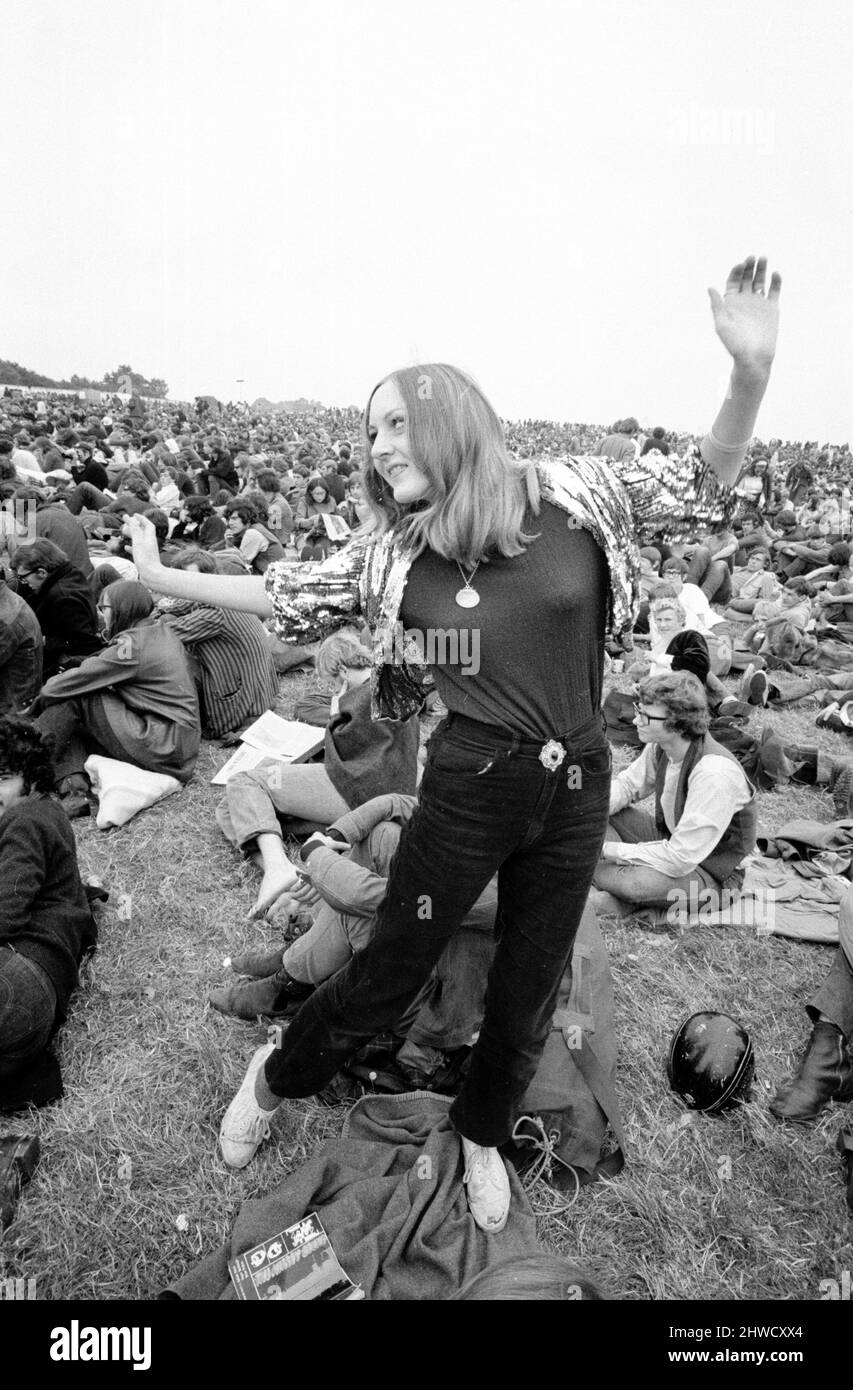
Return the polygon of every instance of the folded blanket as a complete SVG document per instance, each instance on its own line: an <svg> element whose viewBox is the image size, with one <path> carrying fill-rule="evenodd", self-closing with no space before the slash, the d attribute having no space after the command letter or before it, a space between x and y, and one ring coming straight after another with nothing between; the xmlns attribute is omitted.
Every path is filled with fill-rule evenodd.
<svg viewBox="0 0 853 1390"><path fill-rule="evenodd" d="M486 1235L472 1220L461 1180L463 1170L460 1140L449 1119L450 1100L427 1092L366 1096L354 1104L339 1139L328 1141L266 1197L244 1203L236 1217L229 1244L208 1257L167 1291L166 1295L191 1300L235 1299L236 1295L228 1275L227 1260L280 1233L311 1212L317 1212L345 1274L373 1300L445 1300L493 1261L539 1252L534 1217L514 1169L508 1168L513 1201L507 1225L499 1235Z"/></svg>

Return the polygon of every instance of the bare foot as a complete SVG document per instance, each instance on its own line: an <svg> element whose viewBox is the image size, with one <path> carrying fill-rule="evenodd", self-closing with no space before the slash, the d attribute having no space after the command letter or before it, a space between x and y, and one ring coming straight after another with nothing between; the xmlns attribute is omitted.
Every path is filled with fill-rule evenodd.
<svg viewBox="0 0 853 1390"><path fill-rule="evenodd" d="M249 914L249 920L256 920L263 917L274 907L285 907L290 905L289 893L299 882L296 870L289 864L268 869L263 876L257 900Z"/></svg>

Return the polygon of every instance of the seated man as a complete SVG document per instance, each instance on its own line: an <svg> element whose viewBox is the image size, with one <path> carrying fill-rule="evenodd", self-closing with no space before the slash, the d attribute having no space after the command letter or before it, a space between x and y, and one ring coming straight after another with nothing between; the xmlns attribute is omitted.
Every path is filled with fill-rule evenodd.
<svg viewBox="0 0 853 1390"><path fill-rule="evenodd" d="M751 551L745 566L735 568L731 580L733 596L729 604L726 615L732 621L743 622L745 617L753 614L757 601L772 601L779 596L781 588L779 581L770 571L770 555L768 550L762 547L757 547Z"/></svg>
<svg viewBox="0 0 853 1390"><path fill-rule="evenodd" d="M288 862L289 883L282 879L281 890L297 901L319 902L312 927L286 949L258 950L232 960L232 970L257 977L254 982L211 992L210 1001L218 1011L251 1020L259 1014L282 1013L301 1002L314 988L346 965L354 954L365 947L373 932L376 911L384 898L390 864L398 845L402 827L409 822L417 806L415 797L395 793L377 797L337 819L323 835L313 835L300 850L301 872ZM483 932L491 941L497 904L497 879L493 879L468 913L462 926ZM479 972L480 1006L487 969ZM477 999L471 998L471 1005L477 1014Z"/></svg>
<svg viewBox="0 0 853 1390"><path fill-rule="evenodd" d="M0 567L0 715L27 708L35 698L42 684L43 638L37 618L24 600L7 585L4 570Z"/></svg>
<svg viewBox="0 0 853 1390"><path fill-rule="evenodd" d="M67 558L63 551L49 539L39 539L30 544L19 546L14 553L13 568L18 580L20 596L26 600L38 620L44 639L43 671L44 679L49 679L64 666L97 650L101 645L96 611L88 580Z"/></svg>
<svg viewBox="0 0 853 1390"><path fill-rule="evenodd" d="M731 578L734 556L738 548L738 541L727 522L720 521L711 526L707 534L700 543L689 547L689 561L686 583L699 587L709 602L713 601L722 605L728 603L732 595Z"/></svg>
<svg viewBox="0 0 853 1390"><path fill-rule="evenodd" d="M34 724L17 716L0 717L0 880L7 890L0 894L0 1108L18 1109L29 1103L46 1104L62 1094L59 1066L47 1046L65 1014L66 1005L77 983L78 964L86 947L94 944L94 924L79 873L74 835L64 811L49 794L55 781L48 743Z"/></svg>
<svg viewBox="0 0 853 1390"><path fill-rule="evenodd" d="M740 518L741 535L738 539L738 547L735 557L735 567L745 567L751 551L759 546L770 553L774 540L778 538L776 532L771 530L756 511L748 511Z"/></svg>
<svg viewBox="0 0 853 1390"><path fill-rule="evenodd" d="M686 894L688 901L700 892L739 888L744 878L740 863L756 844L754 792L736 757L708 735L709 713L704 690L695 676L685 671L644 680L640 685L635 717L643 754L611 782L610 827L594 877L591 901L598 911L632 912L637 904L663 908L675 902L678 895ZM654 814L637 809L633 804L654 793Z"/></svg>
<svg viewBox="0 0 853 1390"><path fill-rule="evenodd" d="M378 795L389 792L413 794L417 786L419 723L416 714L402 721L371 718L369 681L372 657L354 632L343 630L326 639L317 655L318 675L338 686L330 704L330 718L324 738L324 763L284 763L264 758L253 770L234 774L226 784L226 794L215 815L225 837L262 865L263 877L253 916L261 916L273 906L294 876L284 848L280 818L323 825Z"/></svg>
<svg viewBox="0 0 853 1390"><path fill-rule="evenodd" d="M265 630L259 618L251 614L175 600L163 600L160 606L162 619L180 639L197 665L204 737L217 738L236 730L274 707L278 692L278 680ZM217 573L213 557L198 549L188 549L179 553L172 562L172 568L199 573Z"/></svg>
<svg viewBox="0 0 853 1390"><path fill-rule="evenodd" d="M716 675L726 675L730 669L732 650L727 619L713 610L703 590L695 584L686 581L688 566L683 559L673 556L663 562L662 571L663 583L673 588L685 611L685 628L702 633L707 640L712 671Z"/></svg>
<svg viewBox="0 0 853 1390"><path fill-rule="evenodd" d="M839 915L839 945L828 975L805 1008L813 1023L813 1029L807 1048L793 1077L781 1085L770 1105L771 1112L778 1118L801 1124L814 1120L831 1101L840 1103L853 1100L853 1060L849 1049L853 1035L853 887L841 904Z"/></svg>

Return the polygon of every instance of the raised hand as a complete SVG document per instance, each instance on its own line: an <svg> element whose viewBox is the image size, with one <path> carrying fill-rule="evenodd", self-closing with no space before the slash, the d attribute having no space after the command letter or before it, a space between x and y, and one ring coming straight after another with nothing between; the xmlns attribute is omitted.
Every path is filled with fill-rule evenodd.
<svg viewBox="0 0 853 1390"><path fill-rule="evenodd" d="M717 334L737 365L751 371L769 372L775 354L779 320L779 302L782 276L774 272L771 278L769 289L765 295L767 259L751 257L734 266L729 274L724 295L713 288L708 289Z"/></svg>
<svg viewBox="0 0 853 1390"><path fill-rule="evenodd" d="M150 518L137 514L130 517L126 527L132 543L133 558L141 578L150 567L159 567L160 561L155 528Z"/></svg>

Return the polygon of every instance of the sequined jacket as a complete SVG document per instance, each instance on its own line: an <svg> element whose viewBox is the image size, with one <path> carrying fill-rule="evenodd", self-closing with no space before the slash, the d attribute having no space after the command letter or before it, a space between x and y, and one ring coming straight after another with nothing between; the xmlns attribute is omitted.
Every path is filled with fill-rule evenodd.
<svg viewBox="0 0 853 1390"><path fill-rule="evenodd" d="M406 641L399 618L406 581L413 557L398 534L393 531L357 538L323 562L277 562L270 565L265 577L276 629L283 640L302 644L322 640L344 625L363 622L370 627L373 642L372 717L402 719L420 710L433 685L428 667L412 641ZM568 525L588 530L606 555L609 571L608 629L612 638L628 649L639 595L639 570L636 547L639 531L684 514L684 491L696 492L702 485L694 461L667 459L667 479L641 460L618 463L594 456L559 460L550 459L536 462L542 499L566 512ZM682 490L671 484L678 477Z"/></svg>

